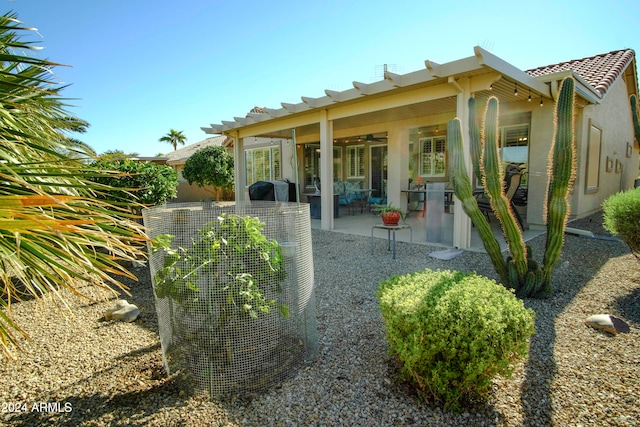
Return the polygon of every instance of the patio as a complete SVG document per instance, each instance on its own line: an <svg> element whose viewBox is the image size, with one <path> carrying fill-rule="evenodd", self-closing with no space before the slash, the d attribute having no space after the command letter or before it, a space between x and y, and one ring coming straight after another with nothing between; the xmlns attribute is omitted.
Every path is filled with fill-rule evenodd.
<svg viewBox="0 0 640 427"><path fill-rule="evenodd" d="M340 233L364 236L371 236L371 227L382 222L378 215L366 210L362 213L357 209L355 214L350 214L346 208L340 208L340 217L334 218L334 227L331 231ZM411 210L405 222L412 227L413 243L427 246L440 246L444 248L453 248L452 240L453 232L453 213L443 213L442 242L427 242L427 225L425 217L419 217L420 210ZM476 230L472 227L471 236L471 246L464 250L475 252L485 252L483 244ZM490 223L495 235L503 250L507 249L498 221L492 216ZM544 233L545 229L525 229L524 234L525 242ZM409 232L398 231L395 239L400 242L409 242L410 236ZM311 229L321 229L321 220L311 218ZM374 234L375 238L386 239L386 233L378 229ZM523 219L526 225L526 215L522 210Z"/></svg>

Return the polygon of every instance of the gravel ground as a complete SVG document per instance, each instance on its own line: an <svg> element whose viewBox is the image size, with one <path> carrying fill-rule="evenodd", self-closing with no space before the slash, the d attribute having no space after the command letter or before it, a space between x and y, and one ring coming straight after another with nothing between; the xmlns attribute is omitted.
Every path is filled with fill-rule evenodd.
<svg viewBox="0 0 640 427"><path fill-rule="evenodd" d="M294 377L260 395L210 401L181 390L179 381L164 374L148 269L135 269L140 281L130 284L132 297L124 297L141 308L140 320L129 324L103 321L103 313L114 301L92 302L69 295L73 318L51 301L26 301L13 306L15 317L31 336L17 360L3 360L0 370L0 424L24 426L46 425L75 426L392 426L551 426L631 426L640 425L640 263L621 242L568 235L561 259L554 273L554 296L545 300L525 300L525 305L536 310L536 335L531 338L530 359L518 365L511 379L497 379L490 399L460 414L452 414L423 402L395 378L394 362L387 352L383 324L374 294L381 279L427 268L469 270L496 278L487 255L466 252L450 261L439 261L426 255L439 248L398 242L398 259L392 260L381 240L371 256L370 238L313 230L313 245L320 344L318 358ZM631 332L614 336L586 327L583 322L590 314L611 313L627 321ZM604 236L600 214L570 224ZM544 246L544 235L530 242L535 254L540 255Z"/></svg>

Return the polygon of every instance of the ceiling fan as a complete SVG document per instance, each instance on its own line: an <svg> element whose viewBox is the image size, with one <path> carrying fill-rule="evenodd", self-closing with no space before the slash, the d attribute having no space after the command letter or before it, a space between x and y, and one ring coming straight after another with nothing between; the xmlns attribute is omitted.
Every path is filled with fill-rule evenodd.
<svg viewBox="0 0 640 427"><path fill-rule="evenodd" d="M366 136L366 142L380 142L387 139L387 137L386 136L380 137L374 137L374 135L373 134L369 134L367 135Z"/></svg>

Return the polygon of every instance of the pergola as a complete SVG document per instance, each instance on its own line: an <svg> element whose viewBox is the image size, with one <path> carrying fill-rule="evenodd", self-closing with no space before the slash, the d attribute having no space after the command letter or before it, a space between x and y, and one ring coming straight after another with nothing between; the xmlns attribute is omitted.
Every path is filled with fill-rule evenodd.
<svg viewBox="0 0 640 427"><path fill-rule="evenodd" d="M314 98L302 96L300 104L282 103L279 109L265 108L260 112L201 128L208 134L224 134L233 139L236 164L236 198L241 201L244 197L245 168L243 152L248 138L270 138L291 139L293 133L298 144L320 141L320 172L323 178L323 188L333 188L333 142L352 135L386 133L388 148L388 200L397 206L404 203L401 192L408 179L408 132L411 127L444 124L455 116L461 119L464 135L468 134L468 99L472 96L480 100L493 95L500 100L501 109L528 109L534 114L551 115L554 96L558 88L559 75L534 77L479 47L475 47L473 56L442 64L427 60L423 69L405 74L396 74L385 70L383 80L371 83L353 82L353 88L342 91L325 90L325 96ZM454 207L453 246L467 249L470 243L471 223L458 202ZM333 206L334 201L331 192L323 192L321 198L321 229L334 229ZM589 103L597 103L600 95L577 77L577 91ZM292 154L283 147L282 153L283 159ZM468 155L467 168L471 177L472 169ZM464 142L468 151L468 138ZM290 143L290 150L297 149Z"/></svg>

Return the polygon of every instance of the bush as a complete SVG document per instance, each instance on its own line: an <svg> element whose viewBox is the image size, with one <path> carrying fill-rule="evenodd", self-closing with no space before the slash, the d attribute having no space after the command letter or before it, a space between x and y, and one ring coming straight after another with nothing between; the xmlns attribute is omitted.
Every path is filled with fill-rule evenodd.
<svg viewBox="0 0 640 427"><path fill-rule="evenodd" d="M148 162L141 162L130 160L118 160L112 161L102 160L92 163L91 168L117 172L111 175L89 176L92 181L112 187L107 192L98 193L98 197L111 199L131 209L134 213L139 214L142 206L159 205L165 203L170 199L176 196L178 183L177 174L172 167L165 165L160 165Z"/></svg>
<svg viewBox="0 0 640 427"><path fill-rule="evenodd" d="M520 357L527 357L528 339L534 332L534 312L524 307L523 303L513 293L494 281L471 273L427 270L402 276L395 276L381 282L377 294L382 315L386 323L386 333L391 352L397 356L401 364L400 373L401 379L411 381L423 397L444 404L445 409L460 410L464 401L483 397L490 389L494 377L498 374L508 378L512 372L510 364Z"/></svg>
<svg viewBox="0 0 640 427"><path fill-rule="evenodd" d="M632 252L636 257L640 257L640 187L615 194L606 199L603 204L603 225L605 229L615 235L619 236L630 248Z"/></svg>
<svg viewBox="0 0 640 427"><path fill-rule="evenodd" d="M234 183L234 160L233 155L226 151L226 149L220 146L210 146L199 150L189 157L185 163L182 174L189 184L195 183L202 187L208 185L225 189L229 189L233 187Z"/></svg>

